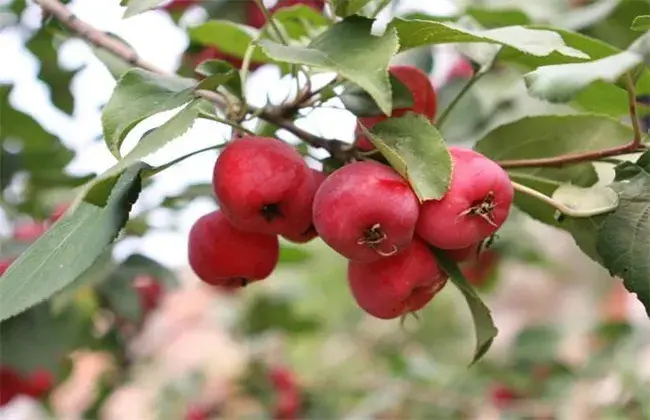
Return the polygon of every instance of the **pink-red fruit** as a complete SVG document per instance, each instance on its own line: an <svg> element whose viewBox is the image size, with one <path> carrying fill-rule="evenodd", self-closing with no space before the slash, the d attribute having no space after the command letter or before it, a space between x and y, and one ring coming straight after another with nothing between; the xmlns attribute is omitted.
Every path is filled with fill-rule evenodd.
<svg viewBox="0 0 650 420"><path fill-rule="evenodd" d="M283 235L284 238L292 242L301 244L309 242L318 236L318 234L313 224L313 222L306 231L297 234L293 234ZM317 190L325 179L326 179L327 175L320 171L311 168L312 175L315 183L315 187ZM310 212L313 210L313 204L310 208ZM313 218L310 216L310 220Z"/></svg>
<svg viewBox="0 0 650 420"><path fill-rule="evenodd" d="M508 216L513 199L514 191L507 173L493 161L473 150L450 146L453 168L449 190L441 200L429 200L422 204L416 230L417 234L433 246L443 249L459 249L471 246L493 234L504 222Z"/></svg>
<svg viewBox="0 0 650 420"><path fill-rule="evenodd" d="M229 287L244 286L251 282L264 279L269 276L277 264L279 255L279 246L277 237L263 234L242 231L233 227L219 210L200 217L190 230L188 247L189 255L189 264L200 279L208 284Z"/></svg>
<svg viewBox="0 0 650 420"><path fill-rule="evenodd" d="M220 154L214 167L213 178L214 191L222 212L235 227L242 230L272 235L277 234L293 235L305 232L311 224L311 207L316 188L310 169L299 154L289 145L273 138L253 137L245 137L231 142Z"/></svg>
<svg viewBox="0 0 650 420"><path fill-rule="evenodd" d="M446 283L448 277L439 267L432 253L428 248L425 242L416 237L408 248L403 252L397 255L369 263L350 261L348 267L348 279L350 288L358 306L372 316L383 319L392 319L420 309L425 306Z"/></svg>
<svg viewBox="0 0 650 420"><path fill-rule="evenodd" d="M349 164L336 171L326 179L316 193L313 210L313 219L317 232L326 243L337 252L349 259L367 262L396 254L408 247L413 238L415 225L418 218L419 202L407 181L389 167L375 162L368 161Z"/></svg>

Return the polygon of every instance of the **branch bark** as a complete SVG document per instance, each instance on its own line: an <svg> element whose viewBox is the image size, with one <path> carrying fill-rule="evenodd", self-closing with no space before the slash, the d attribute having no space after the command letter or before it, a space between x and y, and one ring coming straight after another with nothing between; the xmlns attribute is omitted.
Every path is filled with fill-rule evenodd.
<svg viewBox="0 0 650 420"><path fill-rule="evenodd" d="M123 43L80 19L58 0L33 0L43 9L80 37L97 47L105 50L132 65L158 74L170 74L140 58L135 51ZM284 117L272 108L257 109L249 106L249 111L256 114L261 118L286 130L299 137L312 147L325 149L335 158L341 160L347 160L354 154L354 148L346 143L341 141L322 138L297 127L292 121ZM220 95L214 92L203 90L196 90L196 96L201 97L213 103L223 109L226 105Z"/></svg>

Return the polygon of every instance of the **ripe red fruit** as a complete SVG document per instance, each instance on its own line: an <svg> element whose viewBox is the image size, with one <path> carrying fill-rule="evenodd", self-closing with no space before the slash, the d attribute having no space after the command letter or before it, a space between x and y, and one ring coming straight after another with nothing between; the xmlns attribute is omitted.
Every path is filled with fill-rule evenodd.
<svg viewBox="0 0 650 420"><path fill-rule="evenodd" d="M473 150L454 147L449 147L454 168L449 189L441 200L430 200L423 203L420 208L420 215L416 230L417 234L432 245L442 249L457 249L471 246L493 234L506 221L513 199L514 191L507 173L493 161Z"/></svg>
<svg viewBox="0 0 650 420"><path fill-rule="evenodd" d="M209 413L204 409L200 407L196 406L190 406L186 412L184 420L208 420L210 417Z"/></svg>
<svg viewBox="0 0 650 420"><path fill-rule="evenodd" d="M293 234L283 235L284 238L292 242L301 244L306 243L318 236L318 234L312 222L307 230L298 234ZM311 168L311 171L315 184L316 191L325 179L326 179L327 175L320 171ZM309 217L312 221L312 214L313 206L309 206Z"/></svg>
<svg viewBox="0 0 650 420"><path fill-rule="evenodd" d="M54 380L52 373L44 369L37 369L28 376L26 382L26 394L36 398L40 397L48 392L52 388Z"/></svg>
<svg viewBox="0 0 650 420"><path fill-rule="evenodd" d="M143 313L145 316L154 309L157 308L164 294L164 291L161 283L154 277L150 275L139 275L133 279L133 288L137 291Z"/></svg>
<svg viewBox="0 0 650 420"><path fill-rule="evenodd" d="M42 369L38 369L26 378L22 377L19 373L9 366L4 365L0 365L0 406L6 404L19 395L27 395L35 398L39 398L48 392L52 387L53 381L53 377L51 373Z"/></svg>
<svg viewBox="0 0 650 420"><path fill-rule="evenodd" d="M166 10L172 12L183 11L196 4L201 2L201 0L174 0L169 3L162 8Z"/></svg>
<svg viewBox="0 0 650 420"><path fill-rule="evenodd" d="M460 262L474 259L478 255L479 249L479 243L467 247L458 249L448 250L445 253L445 255L456 262Z"/></svg>
<svg viewBox="0 0 650 420"><path fill-rule="evenodd" d="M437 106L436 94L428 75L416 67L412 66L392 66L388 71L408 88L413 97L413 103L411 107L407 108L403 108L393 109L391 117L399 117L410 111L426 116L431 121L436 114ZM374 145L366 138L358 123L355 131L356 139L355 146L362 150L370 150L374 149ZM369 129L380 122L384 121L389 117L385 115L370 117L359 117L357 121Z"/></svg>
<svg viewBox="0 0 650 420"><path fill-rule="evenodd" d="M32 242L39 238L47 229L47 227L45 224L36 222L26 222L17 225L14 229L13 238L18 241L25 242Z"/></svg>
<svg viewBox="0 0 650 420"><path fill-rule="evenodd" d="M474 73L474 69L468 60L460 58L456 61L450 71L447 77L447 81L449 81L458 78L463 79L467 79L472 77Z"/></svg>
<svg viewBox="0 0 650 420"><path fill-rule="evenodd" d="M348 267L348 282L353 295L359 307L372 316L383 319L392 319L420 309L425 306L446 283L448 277L439 267L432 253L428 248L425 242L416 237L408 248L400 254L369 263L350 261Z"/></svg>
<svg viewBox="0 0 650 420"><path fill-rule="evenodd" d="M239 229L257 233L294 235L305 232L311 224L311 207L316 188L310 169L305 163L302 158L291 146L276 139L259 137L245 137L233 141L223 149L216 162L213 174L213 187L218 202L223 213L233 225Z"/></svg>
<svg viewBox="0 0 650 420"><path fill-rule="evenodd" d="M277 264L279 256L279 246L277 237L263 234L241 231L232 226L220 211L216 211L203 216L197 220L190 230L188 246L189 264L200 279L209 284L230 287L244 286L251 282L264 279L269 276Z"/></svg>
<svg viewBox="0 0 650 420"><path fill-rule="evenodd" d="M415 225L418 215L419 202L407 181L390 167L370 161L349 164L339 169L327 178L318 190L314 199L313 220L317 231L323 240L337 252L349 259L368 262L396 254L409 246L413 238Z"/></svg>

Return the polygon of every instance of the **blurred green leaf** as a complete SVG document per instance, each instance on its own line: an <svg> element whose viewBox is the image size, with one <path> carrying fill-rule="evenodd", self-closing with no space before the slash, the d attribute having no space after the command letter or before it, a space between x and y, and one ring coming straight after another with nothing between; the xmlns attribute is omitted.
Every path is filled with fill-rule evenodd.
<svg viewBox="0 0 650 420"><path fill-rule="evenodd" d="M56 377L70 353L84 344L89 339L92 328L91 320L84 314L71 307L59 313L55 314L51 311L49 303L44 302L17 316L0 323L2 334L0 334L0 363L16 369L23 374L28 374L39 368L46 369Z"/></svg>
<svg viewBox="0 0 650 420"><path fill-rule="evenodd" d="M276 11L273 15L275 22L283 27L285 33L290 39L299 40L307 38L311 38L325 27L331 25L331 21L321 13L311 7L301 4L288 7L283 7Z"/></svg>
<svg viewBox="0 0 650 420"><path fill-rule="evenodd" d="M498 335L498 330L494 324L489 308L485 305L480 297L464 276L454 261L448 259L444 251L430 247L443 270L449 275L451 280L461 292L465 298L469 307L474 323L476 339L476 346L473 359L471 365L480 360L489 349L494 339Z"/></svg>
<svg viewBox="0 0 650 420"><path fill-rule="evenodd" d="M650 15L640 15L642 16L637 16L632 23L631 28L632 30L637 31L645 31L650 30Z"/></svg>
<svg viewBox="0 0 650 420"><path fill-rule="evenodd" d="M421 201L433 199L440 199L446 192L451 181L452 163L447 147L439 132L425 117L408 111L403 117L395 118L390 118L375 125L370 131L370 138L373 143L389 162L394 169L409 181Z"/></svg>
<svg viewBox="0 0 650 420"><path fill-rule="evenodd" d="M296 313L293 305L288 299L280 296L275 296L259 295L253 301L248 303L240 325L244 332L248 334L259 334L271 330L278 330L283 331L289 334L305 334L317 332L321 323L316 318L303 315Z"/></svg>
<svg viewBox="0 0 650 420"><path fill-rule="evenodd" d="M519 26L510 26L487 30L473 31L462 28L455 24L442 22L398 19L393 20L393 25L398 34L401 51L424 45L451 43L476 43L481 42L507 46L521 54L539 57L545 57L551 64L557 55L580 59L588 59L589 55L577 49L567 46L558 34L550 30L540 30Z"/></svg>
<svg viewBox="0 0 650 420"><path fill-rule="evenodd" d="M298 247L282 244L280 249L279 262L285 264L299 264L310 260L312 257L311 253L307 251L302 247Z"/></svg>
<svg viewBox="0 0 650 420"><path fill-rule="evenodd" d="M352 16L336 24L316 38L307 47L293 46L286 46L266 40L260 41L260 45L268 55L279 61L295 64L302 64L317 67L335 72L364 89L375 101L383 113L390 115L392 108L392 97L387 68L391 59L398 49L398 41L394 29L389 29L381 36L375 36L371 34L372 20L356 16ZM350 51L356 52L351 55Z"/></svg>
<svg viewBox="0 0 650 420"><path fill-rule="evenodd" d="M344 18L353 15L357 14L360 10L364 8L366 4L370 3L373 0L331 0L332 7L336 15Z"/></svg>
<svg viewBox="0 0 650 420"><path fill-rule="evenodd" d="M128 218L131 207L139 195L141 186L140 176L143 166L139 165L127 170L120 178L111 193L106 207L102 208L83 202L57 222L14 262L0 279L0 321L17 314L47 298L74 281L89 268L116 237Z"/></svg>
<svg viewBox="0 0 650 420"><path fill-rule="evenodd" d="M517 334L513 345L512 352L514 358L517 362L532 363L541 363L554 362L557 358L557 350L561 337L559 332L553 325L535 325L527 327Z"/></svg>
<svg viewBox="0 0 650 420"><path fill-rule="evenodd" d="M239 58L243 58L248 47L258 35L258 30L250 27L226 20L211 20L203 24L189 29L188 33L192 41L205 46L216 47L220 51ZM271 61L267 55L259 48L256 48L252 55L251 60L254 62L266 63Z"/></svg>
<svg viewBox="0 0 650 420"><path fill-rule="evenodd" d="M182 106L193 99L192 88L194 84L194 80L172 76L160 75L141 69L133 69L128 71L120 78L109 101L102 112L102 124L105 142L110 151L117 159L121 158L120 148L129 131L134 128L137 123L155 114Z"/></svg>
<svg viewBox="0 0 650 420"><path fill-rule="evenodd" d="M626 73L631 71L644 62L640 55L627 51L589 62L544 66L524 75L524 79L530 93L535 97L553 102L567 102L574 98L579 92L598 80L611 83L615 83Z"/></svg>
<svg viewBox="0 0 650 420"><path fill-rule="evenodd" d="M203 184L196 184L187 186L183 191L178 194L165 197L160 206L178 209L183 207L196 198L205 197L213 198L213 188L211 183L205 183Z"/></svg>
<svg viewBox="0 0 650 420"><path fill-rule="evenodd" d="M357 85L353 83L346 83L345 89L339 98L343 103L346 109L356 115L362 117L383 115L383 112L377 106L376 102L362 89ZM409 89L396 77L389 73L389 77L391 86L392 98L392 103L393 109L411 108L413 105L413 96Z"/></svg>
<svg viewBox="0 0 650 420"><path fill-rule="evenodd" d="M128 0L128 3L126 4L127 8L124 13L123 20L144 12L150 10L157 8L165 0ZM122 3L123 6L126 5Z"/></svg>
<svg viewBox="0 0 650 420"><path fill-rule="evenodd" d="M598 185L584 188L571 184L561 184L553 193L552 198L561 203L575 210L594 211L601 209L604 210L617 206L619 201L617 193L611 188L607 186L602 186Z"/></svg>
<svg viewBox="0 0 650 420"><path fill-rule="evenodd" d="M77 71L64 70L59 66L58 51L55 47L52 34L45 29L41 29L35 33L25 45L28 50L34 55L40 66L38 77L41 80L49 87L51 99L54 105L68 115L72 115L74 107L74 98L70 90L70 83Z"/></svg>
<svg viewBox="0 0 650 420"><path fill-rule="evenodd" d="M128 168L138 164L143 158L157 151L175 139L181 136L191 128L199 114L198 105L200 101L196 100L189 104L182 110L159 127L145 134L130 152L122 159L94 180L85 194L85 200L93 204L100 206L104 206L108 197L108 193L113 187L119 176Z"/></svg>

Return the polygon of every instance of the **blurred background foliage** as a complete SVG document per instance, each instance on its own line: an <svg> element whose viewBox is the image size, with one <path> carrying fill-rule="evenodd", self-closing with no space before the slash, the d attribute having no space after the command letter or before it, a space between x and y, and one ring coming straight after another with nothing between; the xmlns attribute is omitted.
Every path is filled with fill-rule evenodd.
<svg viewBox="0 0 650 420"><path fill-rule="evenodd" d="M135 251L117 258L111 248L83 277L48 301L0 324L0 362L26 374L42 367L53 373L56 386L42 401L45 411L91 418L190 418L190 413L201 411L220 418L270 418L277 408L282 394L269 378L269 372L280 365L296 376L300 418L415 418L440 419L491 418L650 419L650 326L637 302L580 252L567 234L539 224L515 210L492 246L493 257L475 269L478 288L493 312L500 334L486 359L468 369L473 343L472 325L461 295L449 286L427 308L403 323L372 320L357 308L345 284L346 263L318 240L305 246L283 243L280 267L269 280L233 294L200 286L187 267L173 267ZM53 211L73 199L75 189L96 174L71 172L68 167L80 149L68 146L38 118L39 110L17 107L11 83L0 84L0 162L1 222L0 256L5 262L18 256L46 227ZM640 33L629 30L633 17L650 13L650 2L642 0L481 0L456 2L457 14L436 17L425 7L400 9L400 0L393 0L387 10L421 18L450 19L468 15L486 28L517 24L550 25L575 30L625 49ZM451 143L469 146L497 125L528 115L578 112L566 105L551 105L529 97L516 68L497 67L465 96L444 127L444 138ZM51 104L64 114L72 115L76 107L70 84L79 70L60 66L61 43L69 42L52 22L37 28L24 0L8 0L0 12L1 30L16 29L25 35L24 49L40 63L38 77L47 87ZM412 64L431 74L438 90L439 108L443 110L467 80L468 73L459 70L460 56L450 48L418 48L396 58L396 62ZM168 13L181 32L185 30L184 16L201 8L204 17L245 22L247 1L214 0L152 13ZM180 230L172 215L166 224L151 223L152 208L139 208L134 211L119 241L153 234L157 229ZM210 184L198 183L160 198L159 205L176 215L196 199L212 201ZM190 44L178 61L180 74L191 74L199 45ZM25 415L18 407L2 406L0 416L13 420ZM84 368L96 374L84 376L83 367L93 361L102 368ZM109 354L109 359L93 359L93 354Z"/></svg>

